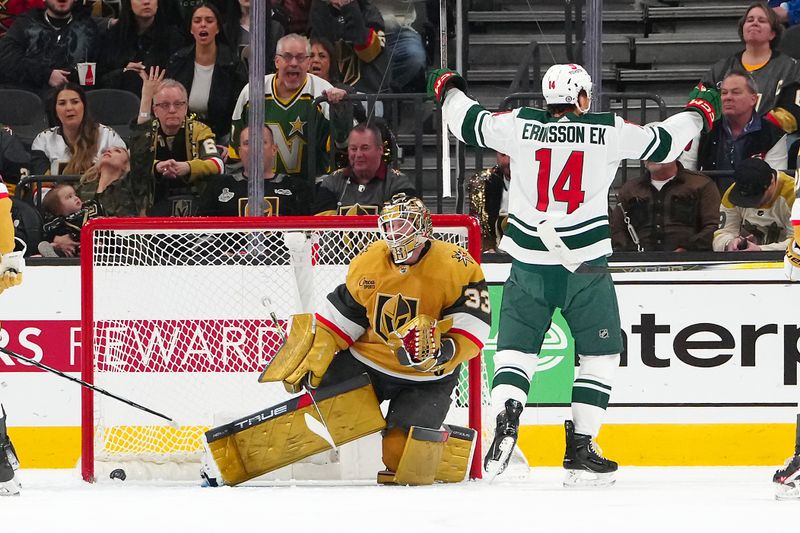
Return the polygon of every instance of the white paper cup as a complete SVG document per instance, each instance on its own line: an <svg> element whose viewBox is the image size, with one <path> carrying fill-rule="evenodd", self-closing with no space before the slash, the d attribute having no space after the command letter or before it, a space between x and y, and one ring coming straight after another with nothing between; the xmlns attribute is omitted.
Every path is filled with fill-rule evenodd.
<svg viewBox="0 0 800 533"><path fill-rule="evenodd" d="M77 64L77 69L79 81L80 85L87 86L91 86L95 85L96 73L96 62L83 62Z"/></svg>

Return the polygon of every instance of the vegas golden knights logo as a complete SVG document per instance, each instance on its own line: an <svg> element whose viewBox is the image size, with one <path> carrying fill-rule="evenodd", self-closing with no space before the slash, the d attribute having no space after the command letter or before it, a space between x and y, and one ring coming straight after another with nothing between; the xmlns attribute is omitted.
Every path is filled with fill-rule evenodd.
<svg viewBox="0 0 800 533"><path fill-rule="evenodd" d="M264 209L263 216L276 216L280 214L279 203L279 197L268 197L264 196ZM249 216L249 198L239 198L239 216Z"/></svg>
<svg viewBox="0 0 800 533"><path fill-rule="evenodd" d="M417 315L418 303L418 299L408 298L400 294L396 295L379 294L376 302L374 323L376 327L376 332L383 340L387 341L391 332L398 329Z"/></svg>
<svg viewBox="0 0 800 533"><path fill-rule="evenodd" d="M378 207L374 205L361 205L357 203L356 204L347 206L339 206L337 215L352 216L375 215L379 214Z"/></svg>

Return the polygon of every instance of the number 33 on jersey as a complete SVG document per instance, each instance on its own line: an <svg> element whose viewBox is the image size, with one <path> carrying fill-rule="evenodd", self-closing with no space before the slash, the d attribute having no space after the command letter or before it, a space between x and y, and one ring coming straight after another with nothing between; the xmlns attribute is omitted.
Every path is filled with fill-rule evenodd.
<svg viewBox="0 0 800 533"><path fill-rule="evenodd" d="M559 118L544 110L524 107L501 113L490 113L459 90L450 90L442 108L450 131L467 144L494 149L510 156L512 177L509 192L509 226L500 246L518 260L535 264L564 264L564 257L553 253L547 235L555 233L566 250L570 262L578 263L611 254L608 220L608 192L622 159L674 160L690 140L700 131L701 121L696 113L679 113L655 127L643 127L629 123L612 113L566 114Z"/></svg>

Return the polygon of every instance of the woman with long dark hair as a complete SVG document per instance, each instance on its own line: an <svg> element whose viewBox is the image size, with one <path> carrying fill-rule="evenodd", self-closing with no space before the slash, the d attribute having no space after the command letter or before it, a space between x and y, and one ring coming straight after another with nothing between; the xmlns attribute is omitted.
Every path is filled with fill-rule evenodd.
<svg viewBox="0 0 800 533"><path fill-rule="evenodd" d="M69 82L56 87L53 98L48 102L48 110L55 121L57 125L42 132L32 141L32 166L35 174L43 174L48 171L52 174L81 174L90 168L103 152L110 147L126 147L125 143L112 128L95 122L88 108L85 93L82 86Z"/></svg>
<svg viewBox="0 0 800 533"><path fill-rule="evenodd" d="M247 81L247 73L228 43L221 25L220 11L213 4L203 3L193 8L190 21L190 31L194 43L174 53L167 67L167 76L182 83L189 95L189 111L212 129L218 142L222 142L230 132L231 124L231 116L238 96Z"/></svg>
<svg viewBox="0 0 800 533"><path fill-rule="evenodd" d="M103 38L98 66L100 87L122 89L129 91L137 95L141 93L141 80L139 73L153 66L165 67L173 53L186 44L186 40L179 28L169 24L166 9L159 9L159 0L121 0L119 22L110 29Z"/></svg>

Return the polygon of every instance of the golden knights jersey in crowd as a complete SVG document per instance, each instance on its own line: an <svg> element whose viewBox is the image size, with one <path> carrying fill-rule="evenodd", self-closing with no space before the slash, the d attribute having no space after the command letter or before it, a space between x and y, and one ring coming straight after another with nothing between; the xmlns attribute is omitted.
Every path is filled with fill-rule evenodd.
<svg viewBox="0 0 800 533"><path fill-rule="evenodd" d="M201 122L192 114L186 118L184 124L175 135L167 135L161 130L159 121L154 119L150 122L133 126L130 147L132 164L137 159L147 160L152 163L153 187L148 216L193 216L197 214L198 198L203 192L208 177L223 172L224 167L212 129ZM188 162L190 169L190 175L171 178L162 175L155 170L158 163L170 159ZM110 212L112 207L106 204L104 207Z"/></svg>
<svg viewBox="0 0 800 533"><path fill-rule="evenodd" d="M674 115L656 127L643 127L627 122L612 113L590 113L579 116L571 112L558 119L544 110L524 107L493 115L460 91L451 90L444 101L443 111L452 132L468 144L490 148L510 156L512 179L509 186L508 225L499 247L520 261L532 264L564 264L579 263L612 253L608 216L608 190L615 177L620 161L627 158L646 159L658 162L675 159L695 133L699 131L702 118L698 114L685 112Z"/></svg>
<svg viewBox="0 0 800 533"><path fill-rule="evenodd" d="M305 180L283 174L276 174L272 179L263 179L264 187L265 216L310 215L313 197L312 186ZM248 178L242 174L230 175L226 174L216 177L210 181L202 198L199 212L199 216L249 216L248 203L249 196L248 185Z"/></svg>
<svg viewBox="0 0 800 533"><path fill-rule="evenodd" d="M265 123L272 131L274 142L278 148L273 170L277 173L301 176L312 182L315 177L324 174L329 160L331 107L328 103L324 102L315 108L312 103L317 97L322 96L322 91L333 88L328 82L312 74L308 74L305 84L287 100L281 100L276 94L276 74L270 74L265 77ZM238 159L239 135L248 122L249 99L249 84L242 91L234 108L230 152L230 158ZM316 163L318 168L311 171L307 169L308 146L318 149ZM337 137L341 136L346 137L349 130L346 118L342 118L342 127L337 128ZM309 139L309 122L314 114L316 121L315 139Z"/></svg>
<svg viewBox="0 0 800 533"><path fill-rule="evenodd" d="M314 214L329 215L378 215L385 202L391 199L395 194L404 193L410 196L416 196L417 192L415 186L407 176L398 170L390 167L382 162L375 175L368 183L362 184L356 183L353 177L352 168L348 167L339 169L328 175L323 176L316 194Z"/></svg>
<svg viewBox="0 0 800 533"><path fill-rule="evenodd" d="M385 240L375 242L351 262L345 284L339 286L329 295L317 318L344 341L355 359L387 375L409 380L422 381L438 380L456 370L461 363L478 356L489 334L490 314L488 289L481 268L462 247L436 240L429 241L419 261L412 265L395 264ZM456 343L456 355L436 374L420 372L410 367L400 365L392 349L387 343L388 335L419 314L425 314L438 319L452 317L453 325L447 334Z"/></svg>
<svg viewBox="0 0 800 533"><path fill-rule="evenodd" d="M746 237L765 251L784 251L788 240L794 237L797 223L792 221L792 213L796 213L796 186L795 179L784 172L777 171L778 194L770 203L753 208L745 208L734 205L730 199L731 187L722 196L720 211L720 225L713 237L713 251L724 251L729 242L740 236Z"/></svg>
<svg viewBox="0 0 800 533"><path fill-rule="evenodd" d="M82 202L82 208L77 212L67 215L56 216L44 223L43 229L45 241L53 242L54 237L64 235L69 235L75 241L80 242L81 228L90 220L94 218L107 216L103 207L99 202L92 200Z"/></svg>

